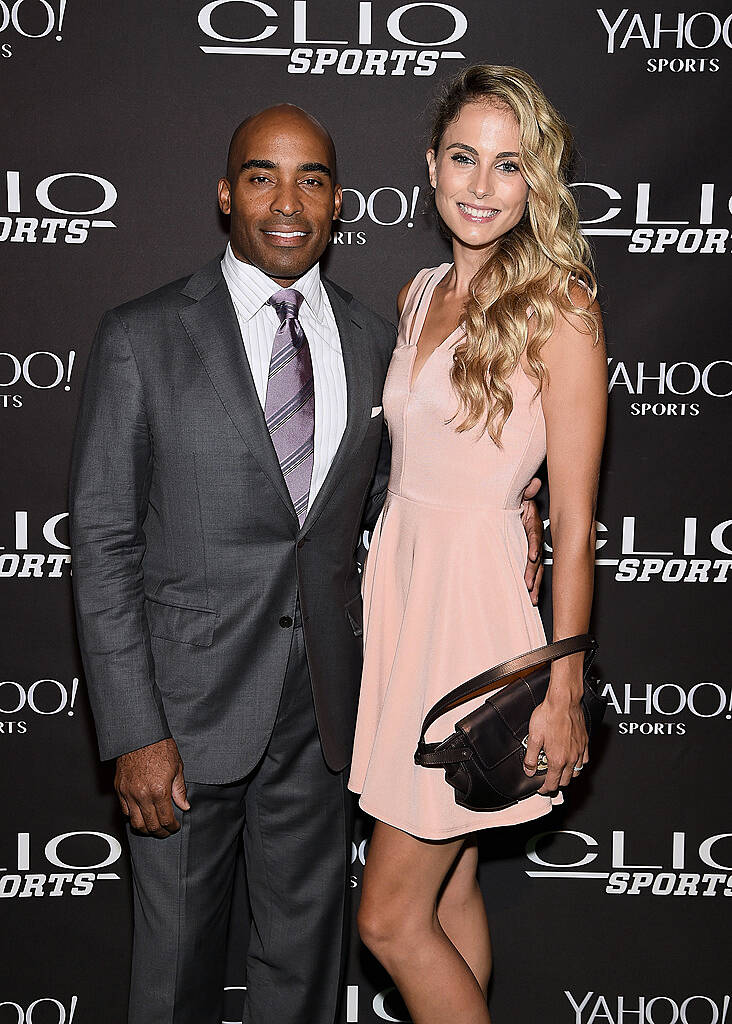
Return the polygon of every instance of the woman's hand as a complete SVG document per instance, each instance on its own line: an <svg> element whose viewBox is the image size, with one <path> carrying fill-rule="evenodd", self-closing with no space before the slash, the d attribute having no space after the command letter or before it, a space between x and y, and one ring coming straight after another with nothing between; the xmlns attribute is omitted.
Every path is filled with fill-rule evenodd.
<svg viewBox="0 0 732 1024"><path fill-rule="evenodd" d="M539 593L544 571L542 560L544 529L543 523L534 499L541 488L541 481L534 476L524 490L521 502L521 518L527 537L527 562L524 575L524 579L533 605L538 605Z"/></svg>
<svg viewBox="0 0 732 1024"><path fill-rule="evenodd" d="M588 761L588 737L583 710L579 702L564 694L552 696L548 693L544 701L534 710L529 723L529 733L524 761L524 770L528 776L533 776L536 772L540 749L545 751L548 764L548 770L543 785L538 792L544 795L558 791L559 786L567 786Z"/></svg>

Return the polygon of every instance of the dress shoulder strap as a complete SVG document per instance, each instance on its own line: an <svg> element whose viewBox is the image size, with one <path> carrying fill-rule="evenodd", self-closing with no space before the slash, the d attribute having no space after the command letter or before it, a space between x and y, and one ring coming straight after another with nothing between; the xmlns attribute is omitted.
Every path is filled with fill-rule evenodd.
<svg viewBox="0 0 732 1024"><path fill-rule="evenodd" d="M439 268L428 267L421 270L417 273L412 281L406 297L400 320L400 328L404 333L405 340L410 340L415 320L426 296L431 281Z"/></svg>

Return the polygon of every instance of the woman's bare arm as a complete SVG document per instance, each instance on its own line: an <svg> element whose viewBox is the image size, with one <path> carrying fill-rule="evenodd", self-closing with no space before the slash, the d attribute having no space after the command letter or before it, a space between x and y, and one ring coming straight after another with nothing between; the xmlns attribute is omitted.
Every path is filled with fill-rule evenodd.
<svg viewBox="0 0 732 1024"><path fill-rule="evenodd" d="M541 394L547 433L547 461L553 558L552 585L554 640L588 631L593 592L595 544L595 515L600 464L605 432L607 400L607 363L601 325L598 343L578 316L557 314L556 327L541 352L549 375ZM553 665L547 697L532 716L525 764L531 775L542 745L550 766L541 792L551 792L571 781L573 767L587 761L587 736L581 709L583 656L579 654L560 660ZM573 299L578 303L583 302L583 292L577 287ZM600 311L596 303L591 307L600 322Z"/></svg>

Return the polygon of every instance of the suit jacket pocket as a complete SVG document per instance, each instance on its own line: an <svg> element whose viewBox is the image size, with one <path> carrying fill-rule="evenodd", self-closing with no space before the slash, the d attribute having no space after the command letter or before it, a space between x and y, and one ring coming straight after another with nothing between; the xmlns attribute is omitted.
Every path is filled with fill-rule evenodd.
<svg viewBox="0 0 732 1024"><path fill-rule="evenodd" d="M145 604L151 635L163 639L203 647L211 646L215 627L219 617L217 613L210 609L169 604L150 598L145 598Z"/></svg>
<svg viewBox="0 0 732 1024"><path fill-rule="evenodd" d="M363 605L361 595L359 594L345 604L345 611L355 636L362 636L363 632Z"/></svg>

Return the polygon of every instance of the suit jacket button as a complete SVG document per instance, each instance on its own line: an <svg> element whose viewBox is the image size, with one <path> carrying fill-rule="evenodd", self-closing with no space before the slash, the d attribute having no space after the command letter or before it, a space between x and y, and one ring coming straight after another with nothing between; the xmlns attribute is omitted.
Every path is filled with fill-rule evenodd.
<svg viewBox="0 0 732 1024"><path fill-rule="evenodd" d="M298 550L302 549L306 543L306 539L302 539L298 541L296 546Z"/></svg>
<svg viewBox="0 0 732 1024"><path fill-rule="evenodd" d="M293 620L290 616L284 615L279 620L279 625L283 628L290 628L293 624Z"/></svg>

